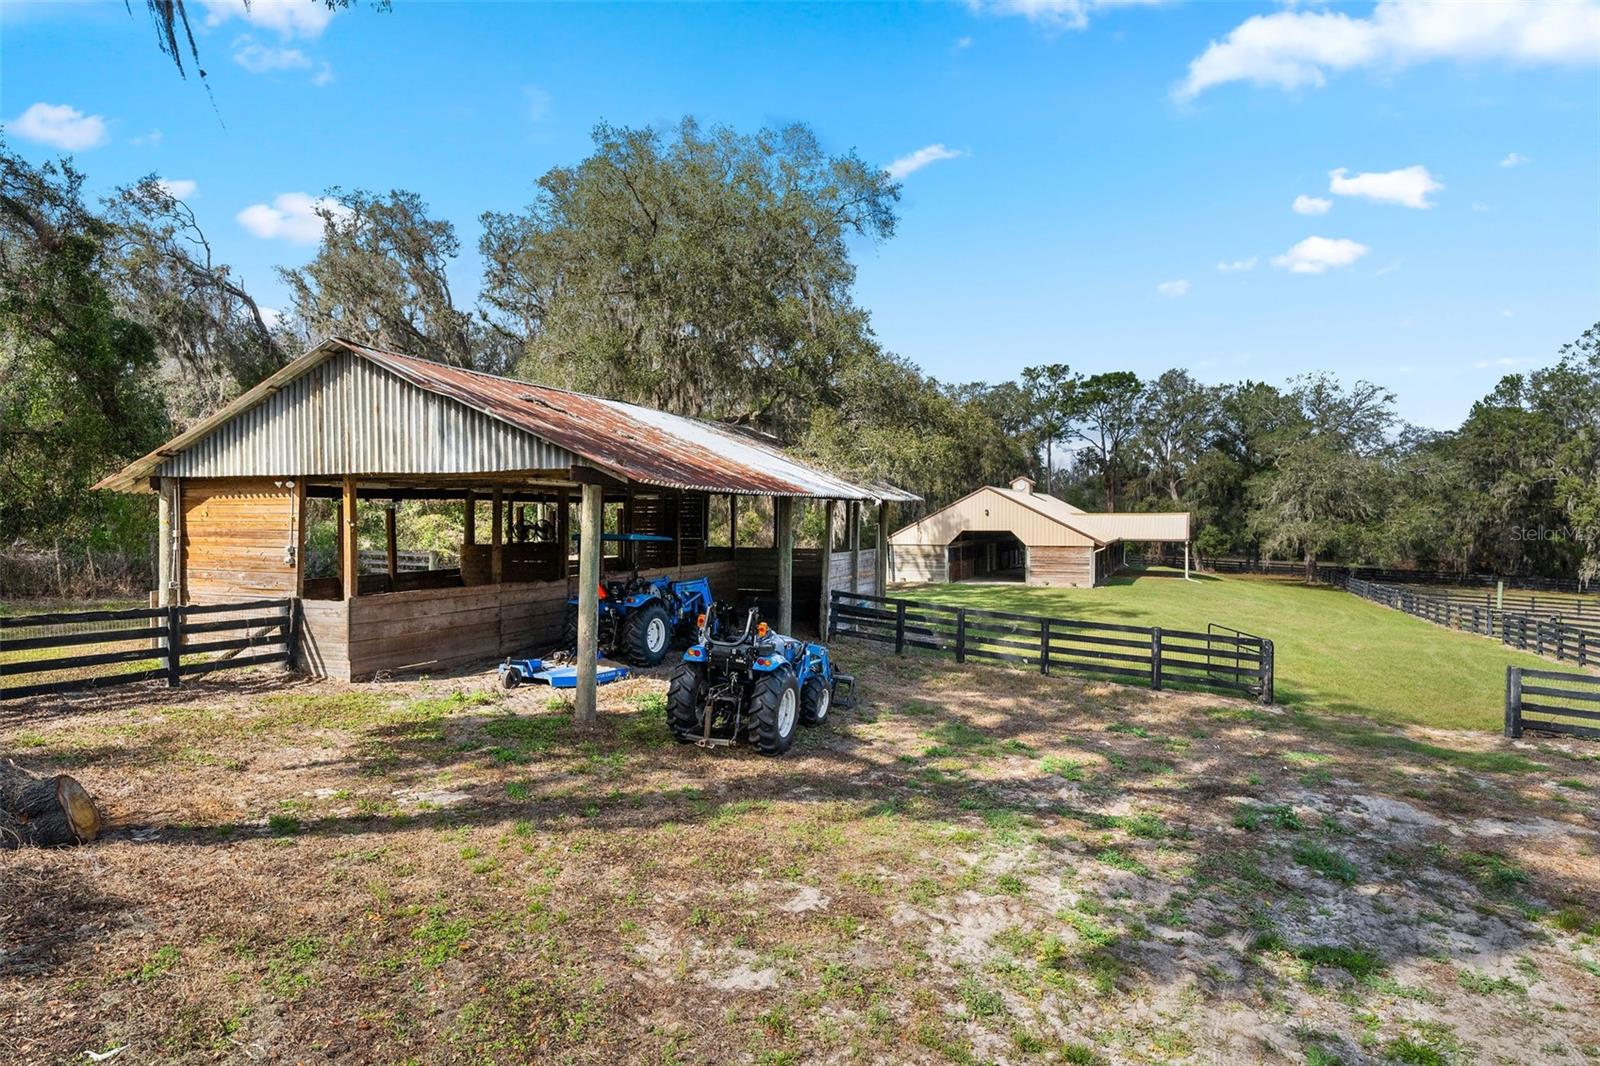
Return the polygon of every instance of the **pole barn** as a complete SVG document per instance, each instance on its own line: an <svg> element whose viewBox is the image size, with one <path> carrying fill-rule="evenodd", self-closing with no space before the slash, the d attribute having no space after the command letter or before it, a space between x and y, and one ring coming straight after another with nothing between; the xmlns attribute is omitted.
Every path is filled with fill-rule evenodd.
<svg viewBox="0 0 1600 1066"><path fill-rule="evenodd" d="M559 639L568 597L580 595L580 717L593 709L594 597L605 573L639 570L644 576L707 577L720 601L754 601L782 625L819 626L830 589L875 587L883 581L885 552L834 551L831 535L815 550L794 547L796 500L874 506L882 530L890 505L919 498L889 485L853 483L794 458L766 435L730 425L479 373L331 337L187 431L95 487L160 495L159 602L198 603L299 596L303 615L298 662L315 674L348 680L386 671L434 669L510 654ZM394 505L427 500L460 523L459 553L437 565L412 565L395 544ZM740 498L772 515L772 542L756 545L739 542ZM726 508L727 524L712 522L713 501ZM654 534L655 540L624 542L614 534ZM384 541L380 550L362 551L364 535Z"/></svg>

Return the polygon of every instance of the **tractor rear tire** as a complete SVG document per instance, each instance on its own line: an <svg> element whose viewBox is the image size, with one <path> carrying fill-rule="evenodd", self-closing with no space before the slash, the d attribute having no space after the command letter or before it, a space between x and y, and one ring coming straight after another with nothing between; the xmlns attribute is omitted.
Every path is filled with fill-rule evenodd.
<svg viewBox="0 0 1600 1066"><path fill-rule="evenodd" d="M794 671L785 666L759 677L752 687L750 711L753 720L751 729L753 744L760 754L770 756L782 755L790 749L799 719L799 688Z"/></svg>
<svg viewBox="0 0 1600 1066"><path fill-rule="evenodd" d="M706 686L705 667L686 662L678 666L670 680L666 703L667 723L674 737L681 743L693 743L703 736Z"/></svg>
<svg viewBox="0 0 1600 1066"><path fill-rule="evenodd" d="M578 639L578 609L576 605L570 603L566 606L564 615L561 648L576 653Z"/></svg>
<svg viewBox="0 0 1600 1066"><path fill-rule="evenodd" d="M825 722L831 710L832 702L832 686L823 680L822 676L813 676L807 680L801 691L800 706L800 721L804 726L817 726Z"/></svg>
<svg viewBox="0 0 1600 1066"><path fill-rule="evenodd" d="M629 660L634 666L653 667L662 662L671 646L673 631L666 609L660 603L651 603L629 613L625 623L621 642Z"/></svg>

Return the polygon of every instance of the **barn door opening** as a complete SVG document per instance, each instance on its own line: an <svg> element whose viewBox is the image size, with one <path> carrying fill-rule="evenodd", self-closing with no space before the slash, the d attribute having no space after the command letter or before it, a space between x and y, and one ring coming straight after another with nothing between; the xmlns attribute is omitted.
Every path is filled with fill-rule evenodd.
<svg viewBox="0 0 1600 1066"><path fill-rule="evenodd" d="M951 581L1024 581L1026 569L1026 548L1018 538L1010 532L998 531L966 531L949 544L949 572Z"/></svg>

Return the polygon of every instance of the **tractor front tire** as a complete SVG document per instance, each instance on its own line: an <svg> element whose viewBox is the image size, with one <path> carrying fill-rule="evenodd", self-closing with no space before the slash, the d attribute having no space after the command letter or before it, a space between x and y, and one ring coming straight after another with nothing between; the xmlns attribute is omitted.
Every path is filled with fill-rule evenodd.
<svg viewBox="0 0 1600 1066"><path fill-rule="evenodd" d="M807 680L801 691L800 706L800 721L804 726L817 726L825 722L831 710L832 700L832 687L819 676L813 676Z"/></svg>
<svg viewBox="0 0 1600 1066"><path fill-rule="evenodd" d="M564 616L561 648L576 653L578 639L578 609L576 605L569 603L566 607Z"/></svg>
<svg viewBox="0 0 1600 1066"><path fill-rule="evenodd" d="M799 719L800 688L793 670L785 666L759 677L752 687L750 710L752 721L753 744L760 754L770 756L782 755L790 749Z"/></svg>
<svg viewBox="0 0 1600 1066"><path fill-rule="evenodd" d="M673 630L666 610L660 603L650 603L628 614L624 627L622 643L630 662L635 666L652 667L663 661L672 643Z"/></svg>
<svg viewBox="0 0 1600 1066"><path fill-rule="evenodd" d="M704 666L686 662L678 666L671 677L667 697L667 720L670 731L680 743L692 743L703 737L706 683Z"/></svg>

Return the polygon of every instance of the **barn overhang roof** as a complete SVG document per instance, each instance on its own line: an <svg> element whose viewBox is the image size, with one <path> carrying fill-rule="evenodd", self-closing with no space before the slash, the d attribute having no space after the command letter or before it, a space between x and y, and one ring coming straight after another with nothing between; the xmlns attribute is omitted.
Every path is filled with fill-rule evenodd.
<svg viewBox="0 0 1600 1066"><path fill-rule="evenodd" d="M921 497L885 483L848 480L789 454L775 438L750 429L444 365L334 337L323 342L185 432L94 487L139 492L171 460L273 396L319 364L347 353L426 393L445 398L550 445L619 480L669 488L716 493L869 501L916 501ZM255 463L261 469L229 468L232 476L275 476L293 472L271 469L270 447ZM400 475L424 472L413 470L353 470L345 472L366 475ZM368 418L384 418L382 409L361 414Z"/></svg>

